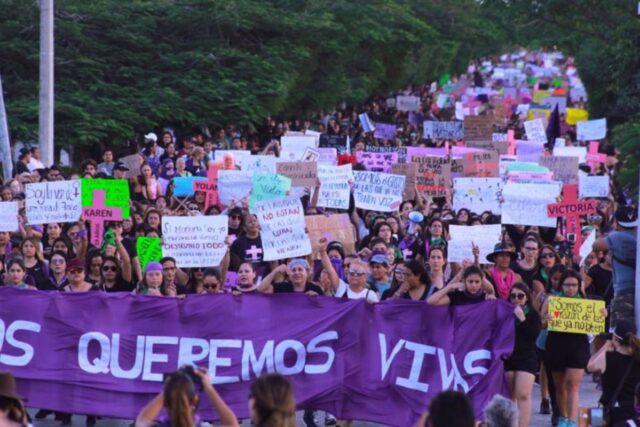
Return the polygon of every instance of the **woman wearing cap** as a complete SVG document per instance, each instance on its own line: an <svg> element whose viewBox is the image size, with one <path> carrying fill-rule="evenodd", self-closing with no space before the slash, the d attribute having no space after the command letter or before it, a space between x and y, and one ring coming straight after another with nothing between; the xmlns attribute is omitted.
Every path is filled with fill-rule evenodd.
<svg viewBox="0 0 640 427"><path fill-rule="evenodd" d="M163 267L159 262L149 262L146 267L142 281L139 283L137 289L133 292L142 295L165 296L165 292L162 288L163 282L163 273L162 275Z"/></svg>
<svg viewBox="0 0 640 427"><path fill-rule="evenodd" d="M513 271L510 267L511 263L516 260L516 254L503 243L499 243L495 247L493 252L486 256L487 260L495 264L487 271L487 277L496 290L496 296L507 301L509 296L509 292L514 283L523 281L521 276Z"/></svg>
<svg viewBox="0 0 640 427"><path fill-rule="evenodd" d="M274 269L263 279L258 287L258 291L266 293L281 293L302 292L312 295L323 295L324 293L321 287L310 282L310 267L306 260L297 258L292 260L287 264L282 264ZM285 276L289 279L279 282L275 282L275 278Z"/></svg>
<svg viewBox="0 0 640 427"><path fill-rule="evenodd" d="M19 426L26 427L30 425L28 418L27 412L23 404L23 398L17 394L16 380L11 372L0 372L0 426L7 427L17 427Z"/></svg>
<svg viewBox="0 0 640 427"><path fill-rule="evenodd" d="M589 359L590 349L587 334L550 331L547 338L546 347L546 368L552 372L560 418L560 426L575 426L578 414L579 396L579 386ZM580 299L585 298L582 290L580 274L573 270L568 270L561 279L561 292L560 297ZM549 303L547 299L543 305L541 310L544 327L547 327L551 317L549 313ZM600 313L606 318L606 308Z"/></svg>
<svg viewBox="0 0 640 427"><path fill-rule="evenodd" d="M439 290L427 298L427 303L431 305L441 306L452 305L463 305L474 304L489 300L495 299L492 286L486 279L481 269L476 265L471 265L463 269L445 288ZM461 275L462 281L459 280Z"/></svg>
<svg viewBox="0 0 640 427"><path fill-rule="evenodd" d="M76 258L71 260L67 264L67 269L68 284L60 290L68 292L82 292L99 290L99 287L85 281L85 269L84 262L80 259Z"/></svg>
<svg viewBox="0 0 640 427"><path fill-rule="evenodd" d="M614 329L611 340L606 342L600 350L590 358L587 367L589 372L602 374L602 395L599 402L604 405L607 425L612 426L631 418L635 418L634 395L635 388L640 382L640 339L636 334L636 328L634 324L626 320L620 320Z"/></svg>

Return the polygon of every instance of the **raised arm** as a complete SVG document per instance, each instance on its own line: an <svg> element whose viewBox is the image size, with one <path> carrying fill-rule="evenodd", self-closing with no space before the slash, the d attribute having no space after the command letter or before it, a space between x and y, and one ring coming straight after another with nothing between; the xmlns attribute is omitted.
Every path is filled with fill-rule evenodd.
<svg viewBox="0 0 640 427"><path fill-rule="evenodd" d="M288 270L287 266L283 264L272 270L267 276L263 278L257 289L259 292L268 293L273 293L274 289L273 288L273 281L277 275L286 273Z"/></svg>
<svg viewBox="0 0 640 427"><path fill-rule="evenodd" d="M321 246L319 250L320 257L323 269L327 271L332 289L335 291L338 287L340 282L340 278L334 268L328 255L327 248L328 240L325 238L321 238L319 242Z"/></svg>

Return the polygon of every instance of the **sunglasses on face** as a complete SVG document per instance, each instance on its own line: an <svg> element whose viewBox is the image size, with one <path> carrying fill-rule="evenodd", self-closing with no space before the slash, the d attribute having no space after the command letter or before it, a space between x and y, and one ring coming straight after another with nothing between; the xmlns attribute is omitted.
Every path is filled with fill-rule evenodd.
<svg viewBox="0 0 640 427"><path fill-rule="evenodd" d="M217 289L219 285L217 284L214 285L210 284L203 284L203 289Z"/></svg>
<svg viewBox="0 0 640 427"><path fill-rule="evenodd" d="M110 271L115 272L117 271L117 267L115 266L103 266L102 269L102 271L106 272Z"/></svg>
<svg viewBox="0 0 640 427"><path fill-rule="evenodd" d="M351 276L359 277L363 276L367 274L366 272L354 271L348 271L348 274Z"/></svg>
<svg viewBox="0 0 640 427"><path fill-rule="evenodd" d="M517 300L521 301L525 299L526 295L527 294L521 293L513 293L511 294L510 295L510 299L513 300L517 299Z"/></svg>

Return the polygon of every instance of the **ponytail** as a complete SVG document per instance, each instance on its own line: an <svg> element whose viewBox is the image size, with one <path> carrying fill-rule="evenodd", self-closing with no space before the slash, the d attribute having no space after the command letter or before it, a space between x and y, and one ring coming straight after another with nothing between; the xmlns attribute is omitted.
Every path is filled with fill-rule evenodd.
<svg viewBox="0 0 640 427"><path fill-rule="evenodd" d="M191 379L182 373L178 372L169 376L165 383L164 394L164 402L170 421L171 427L194 427L194 416L192 407L196 398L194 385Z"/></svg>

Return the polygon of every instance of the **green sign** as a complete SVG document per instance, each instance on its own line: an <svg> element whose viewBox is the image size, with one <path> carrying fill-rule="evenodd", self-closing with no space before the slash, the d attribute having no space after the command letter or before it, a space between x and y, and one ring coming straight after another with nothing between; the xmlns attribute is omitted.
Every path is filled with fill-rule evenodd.
<svg viewBox="0 0 640 427"><path fill-rule="evenodd" d="M81 199L82 207L89 207L93 206L93 190L103 190L105 193L105 207L120 208L122 211L122 219L130 218L130 201L129 184L127 180L121 179L89 179L83 178L81 181Z"/></svg>
<svg viewBox="0 0 640 427"><path fill-rule="evenodd" d="M152 261L158 261L163 257L162 252L161 237L138 237L136 240L136 247L138 258L140 262L143 273L147 264Z"/></svg>
<svg viewBox="0 0 640 427"><path fill-rule="evenodd" d="M285 196L291 187L291 178L283 175L259 172L258 172L253 175L252 182L252 190L249 202L251 211L253 211L253 206L255 202L268 200Z"/></svg>

